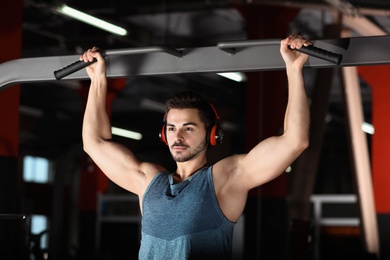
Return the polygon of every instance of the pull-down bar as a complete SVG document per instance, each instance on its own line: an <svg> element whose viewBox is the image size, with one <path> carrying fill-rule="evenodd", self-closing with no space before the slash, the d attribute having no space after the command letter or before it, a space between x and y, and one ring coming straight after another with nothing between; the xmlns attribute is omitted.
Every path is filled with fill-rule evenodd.
<svg viewBox="0 0 390 260"><path fill-rule="evenodd" d="M217 46L194 48L186 48L179 50L180 55L173 55L168 52L155 51L128 55L114 55L106 57L107 65L107 77L112 78L152 75L195 73L238 72L276 70L284 69L285 65L279 52L280 43L271 45L255 45L241 48L233 55L227 53ZM362 37L319 40L311 40L316 47L344 56L339 66L354 66L386 64L390 64L390 36L377 36L373 37ZM0 90L12 84L51 81L56 81L53 71L61 69L78 60L79 55L71 55L67 56L60 56L18 59L0 64ZM338 66L331 62L310 56L304 68L322 68ZM70 80L78 80L89 79L84 69L80 70L64 78ZM133 49L127 49L121 51L130 51Z"/></svg>
<svg viewBox="0 0 390 260"><path fill-rule="evenodd" d="M220 49L225 51L230 54L235 55L238 48L244 48L248 47L257 46L277 45L280 43L280 39L276 40L260 40L244 41L224 43L220 43L216 46ZM119 55L140 54L144 53L159 52L157 51L165 52L177 57L182 57L182 51L174 49L166 48L165 49L157 47L150 47L148 48L139 48L117 51L109 51L103 54L107 55L105 56ZM336 64L340 63L342 59L342 55L329 52L325 50L312 46L302 46L298 51L305 53L312 56L332 62ZM95 59L90 62L79 61L79 60L61 69L53 72L58 81L59 80L87 66L96 61Z"/></svg>

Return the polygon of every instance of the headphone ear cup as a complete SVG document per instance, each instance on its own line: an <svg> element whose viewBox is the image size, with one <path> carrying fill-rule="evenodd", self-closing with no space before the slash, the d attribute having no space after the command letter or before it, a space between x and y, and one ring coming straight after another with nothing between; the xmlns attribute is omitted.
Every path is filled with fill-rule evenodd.
<svg viewBox="0 0 390 260"><path fill-rule="evenodd" d="M166 138L166 127L165 123L162 127L161 132L160 130L159 136L160 140L167 145L168 145Z"/></svg>
<svg viewBox="0 0 390 260"><path fill-rule="evenodd" d="M210 129L209 133L207 137L208 144L209 144L212 146L216 146L217 144L221 144L223 140L223 132L221 128L220 128L218 124L214 124Z"/></svg>

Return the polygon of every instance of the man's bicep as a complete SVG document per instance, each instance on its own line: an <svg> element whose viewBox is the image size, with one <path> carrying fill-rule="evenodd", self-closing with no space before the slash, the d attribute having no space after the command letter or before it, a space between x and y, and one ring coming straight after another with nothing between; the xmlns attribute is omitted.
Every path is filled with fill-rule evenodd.
<svg viewBox="0 0 390 260"><path fill-rule="evenodd" d="M240 169L239 173L242 181L248 190L262 185L274 179L284 172L287 167L295 160L296 156L294 152L288 144L288 143L283 136L277 136L268 138L262 141L247 154L243 157L240 163Z"/></svg>
<svg viewBox="0 0 390 260"><path fill-rule="evenodd" d="M140 169L141 162L136 158L132 151L131 151L122 145L114 142L108 141L103 141L88 152L91 158L104 174L112 181L116 184L125 189L137 194L140 186L142 182L145 177L143 172Z"/></svg>

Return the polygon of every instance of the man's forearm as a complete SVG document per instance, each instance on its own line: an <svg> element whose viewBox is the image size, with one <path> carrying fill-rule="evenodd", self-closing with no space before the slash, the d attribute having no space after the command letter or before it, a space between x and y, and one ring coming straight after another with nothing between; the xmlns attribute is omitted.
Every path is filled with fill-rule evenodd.
<svg viewBox="0 0 390 260"><path fill-rule="evenodd" d="M91 85L89 91L88 98L85 111L83 125L83 138L84 142L88 142L88 140L93 139L97 140L100 139L111 139L111 132L109 119L106 108L107 83L107 79L103 76L91 79Z"/></svg>
<svg viewBox="0 0 390 260"><path fill-rule="evenodd" d="M287 67L288 87L288 103L286 111L285 120L285 131L289 131L301 142L307 142L309 129L309 120L310 122L308 101L304 84L304 80L303 75L302 68L298 67L289 66Z"/></svg>

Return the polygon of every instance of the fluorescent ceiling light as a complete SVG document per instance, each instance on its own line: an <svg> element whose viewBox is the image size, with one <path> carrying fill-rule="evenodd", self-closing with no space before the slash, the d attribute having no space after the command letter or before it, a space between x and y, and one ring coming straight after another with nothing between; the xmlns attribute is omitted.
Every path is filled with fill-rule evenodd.
<svg viewBox="0 0 390 260"><path fill-rule="evenodd" d="M83 12L79 11L64 4L65 5L62 5L56 9L60 13L78 20L99 28L118 35L123 36L127 35L127 30L123 28L107 22L103 20L97 18Z"/></svg>
<svg viewBox="0 0 390 260"><path fill-rule="evenodd" d="M43 112L41 109L39 109L27 106L20 105L19 108L20 113L27 116L38 117L38 118L43 116L44 113Z"/></svg>
<svg viewBox="0 0 390 260"><path fill-rule="evenodd" d="M374 128L375 127L371 124L364 122L362 125L362 130L367 133L373 135L375 131Z"/></svg>
<svg viewBox="0 0 390 260"><path fill-rule="evenodd" d="M112 134L115 135L136 140L141 140L143 135L137 132L132 131L119 128L115 127L111 127Z"/></svg>
<svg viewBox="0 0 390 260"><path fill-rule="evenodd" d="M246 78L244 74L239 72L230 72L226 73L216 73L221 76L237 82L238 82L246 81Z"/></svg>
<svg viewBox="0 0 390 260"><path fill-rule="evenodd" d="M143 98L140 103L140 107L146 109L153 111L164 113L165 111L165 104L163 103L158 102L145 98Z"/></svg>

